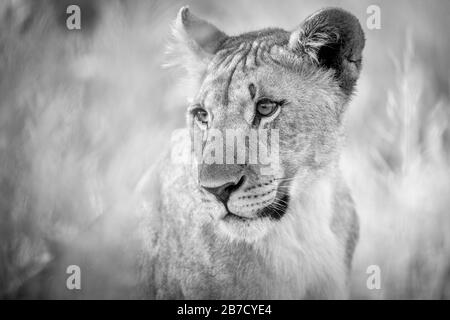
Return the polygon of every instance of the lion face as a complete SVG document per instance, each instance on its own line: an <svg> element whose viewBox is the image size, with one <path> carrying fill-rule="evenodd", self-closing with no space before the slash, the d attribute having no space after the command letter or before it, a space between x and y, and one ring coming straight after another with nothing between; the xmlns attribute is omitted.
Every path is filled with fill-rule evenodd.
<svg viewBox="0 0 450 320"><path fill-rule="evenodd" d="M295 32L291 33L278 29L270 29L246 34L236 37L229 37L208 23L192 16L185 7L178 16L176 34L190 49L190 64L195 67L198 88L188 109L188 120L197 164L196 173L202 201L210 204L219 232L233 238L255 241L264 236L286 216L295 213L288 210L290 199L307 188L309 183L336 159L342 113L355 81L350 77L357 77L360 63L349 64L346 77L339 76L336 68L324 67L324 61L335 63L336 57L326 51L327 60L320 61L319 52L309 54L306 39L302 49L298 47L303 33ZM332 41L339 30L331 29L329 38L322 35L323 41Z"/></svg>

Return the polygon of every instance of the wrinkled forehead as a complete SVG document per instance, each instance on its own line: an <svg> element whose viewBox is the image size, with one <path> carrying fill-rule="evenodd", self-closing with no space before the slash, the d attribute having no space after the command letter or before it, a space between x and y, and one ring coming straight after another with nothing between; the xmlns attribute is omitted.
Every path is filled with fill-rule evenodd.
<svg viewBox="0 0 450 320"><path fill-rule="evenodd" d="M291 56L280 44L267 41L255 40L250 42L242 42L219 50L210 62L207 69L199 92L198 99L203 101L207 101L226 106L241 99L253 99L260 86L261 80L265 79L266 87L270 87L270 82L275 81L277 73L289 71L303 63L300 58Z"/></svg>
<svg viewBox="0 0 450 320"><path fill-rule="evenodd" d="M205 104L209 106L218 106L229 107L238 104L240 100L244 101L250 99L254 96L254 84L257 78L255 69L244 71L236 69L237 70L225 71L224 70L211 72L206 75L201 87L199 94L199 98Z"/></svg>

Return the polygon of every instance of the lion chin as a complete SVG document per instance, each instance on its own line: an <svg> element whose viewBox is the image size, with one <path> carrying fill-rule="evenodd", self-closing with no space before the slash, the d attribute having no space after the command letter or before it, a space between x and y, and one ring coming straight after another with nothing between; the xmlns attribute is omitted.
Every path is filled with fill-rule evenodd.
<svg viewBox="0 0 450 320"><path fill-rule="evenodd" d="M225 237L231 241L244 241L249 243L253 243L261 239L270 232L270 230L274 228L276 223L269 218L264 217L248 218L242 218L238 216L231 213L228 213L225 217L217 222L217 230L219 235Z"/></svg>
<svg viewBox="0 0 450 320"><path fill-rule="evenodd" d="M216 227L219 235L231 241L243 241L249 243L254 243L262 239L274 229L276 228L280 221L286 214L288 209L287 204L289 200L289 196L287 195L280 199L275 198L272 203L258 210L254 216L250 217L246 217L239 214L231 212L224 206L223 213L218 217ZM273 205L277 205L275 210Z"/></svg>

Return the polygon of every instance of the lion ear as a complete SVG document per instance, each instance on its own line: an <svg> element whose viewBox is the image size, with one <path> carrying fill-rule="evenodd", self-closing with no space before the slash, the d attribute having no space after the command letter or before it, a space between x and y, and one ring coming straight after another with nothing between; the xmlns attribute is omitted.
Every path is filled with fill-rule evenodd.
<svg viewBox="0 0 450 320"><path fill-rule="evenodd" d="M169 50L168 65L180 65L190 69L196 69L207 64L212 57L217 51L228 36L210 23L197 17L190 12L188 7L186 6L179 11L172 30L173 38L169 46Z"/></svg>
<svg viewBox="0 0 450 320"><path fill-rule="evenodd" d="M348 12L338 8L326 8L315 13L307 18L296 30L291 33L289 41L289 48L295 53L299 55L306 55L316 63L323 67L334 69L337 78L342 89L348 94L352 92L360 73L362 58L362 52L365 42L364 33L358 20L355 16Z"/></svg>

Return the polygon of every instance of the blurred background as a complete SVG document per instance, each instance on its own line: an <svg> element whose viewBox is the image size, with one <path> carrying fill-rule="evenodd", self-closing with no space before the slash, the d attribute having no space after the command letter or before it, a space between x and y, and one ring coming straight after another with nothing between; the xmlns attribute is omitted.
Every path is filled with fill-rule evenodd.
<svg viewBox="0 0 450 320"><path fill-rule="evenodd" d="M337 1L263 0L194 1L46 0L2 0L0 4L0 298L47 298L64 296L66 264L80 264L76 259L55 262L68 245L77 252L89 252L96 262L96 277L82 284L93 289L93 297L118 297L134 280L118 271L127 267L117 259L121 251L115 249L117 225L102 233L101 239L81 235L103 216L126 216L135 205L133 192L139 180L164 149L173 130L184 126L186 91L180 71L161 68L165 61L164 51L170 35L170 26L179 8L187 3L194 13L210 21L230 35L271 26L292 29L311 13L325 6L338 6L350 11L359 18L367 37L362 73L356 94L349 107L346 119L347 142L342 159L342 169L352 190L361 222L361 236L356 251L351 282L353 299L449 299L450 294L450 59L449 29L450 2L446 0L422 1ZM81 30L67 30L66 7L75 3L81 7ZM367 6L377 4L381 10L381 29L369 30L366 25ZM378 265L381 272L381 289L369 291L367 267ZM112 258L104 259L106 246Z"/></svg>

